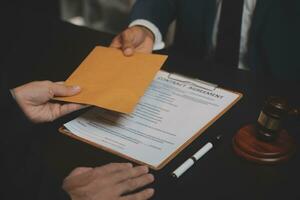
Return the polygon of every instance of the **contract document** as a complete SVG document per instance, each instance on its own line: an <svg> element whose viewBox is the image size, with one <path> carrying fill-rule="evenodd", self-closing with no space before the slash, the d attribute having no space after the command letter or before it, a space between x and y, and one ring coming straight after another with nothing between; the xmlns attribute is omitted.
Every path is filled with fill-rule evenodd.
<svg viewBox="0 0 300 200"><path fill-rule="evenodd" d="M168 73L164 71L159 71L154 80L134 110L131 114L123 114L99 108L93 108L81 116L65 124L63 132L71 136L138 163L148 165L153 169L161 169L180 152L229 109L241 98L241 94L219 88L211 84Z"/></svg>

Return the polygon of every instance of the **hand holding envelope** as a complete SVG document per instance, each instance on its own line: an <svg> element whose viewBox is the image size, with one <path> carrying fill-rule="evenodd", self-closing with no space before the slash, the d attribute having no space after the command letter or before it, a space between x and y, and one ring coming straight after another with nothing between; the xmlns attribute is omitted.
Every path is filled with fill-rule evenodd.
<svg viewBox="0 0 300 200"><path fill-rule="evenodd" d="M167 58L167 56L151 54L145 54L137 53L131 57L125 57L121 51L116 49L97 46L88 56L66 81L66 85L79 85L82 89L80 94L71 97L57 98L59 100L84 104L92 105L111 110L124 113L128 113L132 112L135 106L139 101L157 73Z"/></svg>

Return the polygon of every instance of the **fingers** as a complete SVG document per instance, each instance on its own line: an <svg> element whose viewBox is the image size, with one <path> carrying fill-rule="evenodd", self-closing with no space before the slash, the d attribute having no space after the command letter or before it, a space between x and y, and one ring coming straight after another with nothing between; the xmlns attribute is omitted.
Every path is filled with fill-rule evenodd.
<svg viewBox="0 0 300 200"><path fill-rule="evenodd" d="M123 182L118 185L118 191L120 194L129 193L127 192L132 192L149 184L153 182L154 180L154 176L151 174L144 174L144 175L137 177L129 179Z"/></svg>
<svg viewBox="0 0 300 200"><path fill-rule="evenodd" d="M55 83L60 85L64 85L66 83L63 81L58 81L60 82L55 82Z"/></svg>
<svg viewBox="0 0 300 200"><path fill-rule="evenodd" d="M132 56L136 50L137 53L138 52L146 53L147 52L151 52L153 46L154 38L151 32L143 27L139 26L134 26L125 30L120 34L114 38L110 46L110 47L117 48L122 50L124 55L127 56Z"/></svg>
<svg viewBox="0 0 300 200"><path fill-rule="evenodd" d="M130 195L125 196L120 198L120 200L146 200L151 198L154 194L154 189L148 189L141 191L141 192Z"/></svg>
<svg viewBox="0 0 300 200"><path fill-rule="evenodd" d="M93 174L93 168L85 168L79 167L81 168L77 168L70 173L69 176L64 179L63 184L63 189L67 191L67 190L71 190L73 188L80 187L85 185L90 182L91 179Z"/></svg>
<svg viewBox="0 0 300 200"><path fill-rule="evenodd" d="M129 163L113 163L101 167L93 168L88 168L84 167L78 168L72 171L69 176L65 179L63 185L63 189L75 199L76 196L80 197L84 197L90 199L98 199L97 197L101 197L100 199L108 199L131 200L146 200L152 197L154 193L154 189L146 189L142 191L135 193L131 193L153 182L154 180L154 176L150 174L147 174L149 171L148 167L144 166L134 167ZM122 196L125 194L129 194L130 195Z"/></svg>
<svg viewBox="0 0 300 200"><path fill-rule="evenodd" d="M79 167L77 168L70 173L69 176L71 177L72 176L76 176L90 171L94 169L90 167Z"/></svg>
<svg viewBox="0 0 300 200"><path fill-rule="evenodd" d="M72 103L68 103L70 104L66 104L60 105L60 109L59 113L57 117L60 117L68 114L82 109L88 107L85 105L78 104Z"/></svg>
<svg viewBox="0 0 300 200"><path fill-rule="evenodd" d="M96 180L101 182L104 178L105 177L110 177L112 173L115 173L119 171L124 171L125 173L128 169L132 168L132 164L130 163L112 163L103 166L94 168L91 170L86 170L86 172L78 175L73 175L78 173L77 170L83 170L81 169L76 169L70 173L70 175L64 180L64 184L63 188L66 190L70 190L70 188L74 188L82 186L89 182L90 182L91 179ZM77 181L80 180L82 181Z"/></svg>
<svg viewBox="0 0 300 200"><path fill-rule="evenodd" d="M63 97L72 96L78 94L81 90L82 89L78 86L67 86L62 84L62 82L55 83L49 82L49 84L50 92L54 95L52 96Z"/></svg>
<svg viewBox="0 0 300 200"><path fill-rule="evenodd" d="M77 104L73 103L70 103L66 104L52 104L50 105L51 115L49 121L53 121L56 120L56 119L68 114L79 110L88 107L85 105Z"/></svg>
<svg viewBox="0 0 300 200"><path fill-rule="evenodd" d="M110 46L110 47L115 48L121 49L123 52L125 56L129 56L133 55L135 47L134 43L133 45L134 40L134 36L135 37L132 31L128 28L120 34L114 38Z"/></svg>
<svg viewBox="0 0 300 200"><path fill-rule="evenodd" d="M111 181L116 183L121 182L125 180L141 176L142 175L147 174L149 171L148 167L144 166L139 166L130 169L126 171L121 171L112 175L111 180Z"/></svg>
<svg viewBox="0 0 300 200"><path fill-rule="evenodd" d="M127 170L131 169L134 166L130 163L112 163L99 167L95 168L95 173L109 175L115 172Z"/></svg>
<svg viewBox="0 0 300 200"><path fill-rule="evenodd" d="M134 44L134 40L135 36L131 30L129 29L125 30L121 35L122 47L123 52L125 56L132 56L134 52L135 47Z"/></svg>
<svg viewBox="0 0 300 200"><path fill-rule="evenodd" d="M114 48L121 49L122 46L121 35L119 35L115 37L110 45L110 47Z"/></svg>

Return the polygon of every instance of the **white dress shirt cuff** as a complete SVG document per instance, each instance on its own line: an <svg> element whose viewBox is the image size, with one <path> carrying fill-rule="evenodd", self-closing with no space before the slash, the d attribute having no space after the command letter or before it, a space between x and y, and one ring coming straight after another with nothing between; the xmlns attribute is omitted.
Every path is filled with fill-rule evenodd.
<svg viewBox="0 0 300 200"><path fill-rule="evenodd" d="M154 37L154 43L153 50L159 50L164 48L165 46L165 44L162 39L162 35L160 31L157 27L157 26L150 22L150 21L142 19L139 19L135 20L129 24L129 27L136 26L136 25L143 26L150 30L153 33Z"/></svg>

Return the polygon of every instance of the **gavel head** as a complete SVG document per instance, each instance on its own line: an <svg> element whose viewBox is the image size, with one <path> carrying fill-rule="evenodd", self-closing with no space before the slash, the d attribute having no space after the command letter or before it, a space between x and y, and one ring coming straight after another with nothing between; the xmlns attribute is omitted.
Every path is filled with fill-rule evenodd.
<svg viewBox="0 0 300 200"><path fill-rule="evenodd" d="M262 110L259 116L257 123L257 138L266 142L271 142L277 139L278 135L278 134L282 128L282 122L285 117L289 113L290 109L288 103L285 99L278 97L269 97L265 102Z"/></svg>

